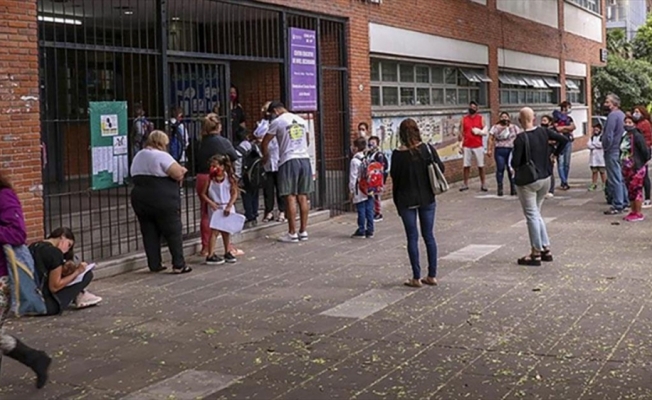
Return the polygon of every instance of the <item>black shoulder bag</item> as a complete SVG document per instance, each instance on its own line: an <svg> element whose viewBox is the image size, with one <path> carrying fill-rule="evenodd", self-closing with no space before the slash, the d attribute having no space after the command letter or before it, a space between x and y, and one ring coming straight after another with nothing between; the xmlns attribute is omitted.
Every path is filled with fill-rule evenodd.
<svg viewBox="0 0 652 400"><path fill-rule="evenodd" d="M531 154L529 138L527 132L523 132L522 135L524 136L525 144L525 150L526 162L515 170L515 184L518 186L524 186L533 183L539 179L539 173L536 166L531 157Z"/></svg>

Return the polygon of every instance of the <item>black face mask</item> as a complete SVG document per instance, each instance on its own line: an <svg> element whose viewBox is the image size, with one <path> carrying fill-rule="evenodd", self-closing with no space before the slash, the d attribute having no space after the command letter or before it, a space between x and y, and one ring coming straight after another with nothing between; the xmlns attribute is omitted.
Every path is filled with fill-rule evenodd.
<svg viewBox="0 0 652 400"><path fill-rule="evenodd" d="M547 124L541 123L541 127L548 128L549 126L549 124Z"/></svg>
<svg viewBox="0 0 652 400"><path fill-rule="evenodd" d="M503 126L508 126L510 123L510 121L506 120L501 120L500 119L499 124Z"/></svg>
<svg viewBox="0 0 652 400"><path fill-rule="evenodd" d="M603 105L602 110L605 112L610 112L611 110L609 106L605 105Z"/></svg>
<svg viewBox="0 0 652 400"><path fill-rule="evenodd" d="M636 128L635 126L625 126L625 130L628 132L631 132L637 129Z"/></svg>
<svg viewBox="0 0 652 400"><path fill-rule="evenodd" d="M472 115L476 114L477 110L473 109L474 108L469 108L468 111L469 114Z"/></svg>

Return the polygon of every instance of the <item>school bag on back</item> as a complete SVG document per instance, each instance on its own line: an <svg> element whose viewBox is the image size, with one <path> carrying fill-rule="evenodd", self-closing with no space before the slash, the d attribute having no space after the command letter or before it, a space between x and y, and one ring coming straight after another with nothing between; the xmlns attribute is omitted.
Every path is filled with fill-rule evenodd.
<svg viewBox="0 0 652 400"><path fill-rule="evenodd" d="M9 278L11 289L11 297L12 311L16 316L31 315L42 315L46 314L47 310L42 291L42 284L37 273L35 271L35 264L31 253L26 245L18 246L4 245L3 248L6 259L9 272Z"/></svg>
<svg viewBox="0 0 652 400"><path fill-rule="evenodd" d="M361 193L368 195L374 195L379 194L383 191L384 181L384 165L371 157L360 157L361 162L358 183L358 187Z"/></svg>
<svg viewBox="0 0 652 400"><path fill-rule="evenodd" d="M178 162L180 162L182 157L185 145L185 141L181 132L180 126L180 122L178 121L170 125L170 132L169 139L170 137L169 146L169 151L171 156Z"/></svg>
<svg viewBox="0 0 652 400"><path fill-rule="evenodd" d="M262 152L257 145L253 144L252 145L251 149L247 151L240 146L235 149L242 155L241 169L240 173L245 186L251 188L258 188L262 187L265 179L265 173L262 158Z"/></svg>

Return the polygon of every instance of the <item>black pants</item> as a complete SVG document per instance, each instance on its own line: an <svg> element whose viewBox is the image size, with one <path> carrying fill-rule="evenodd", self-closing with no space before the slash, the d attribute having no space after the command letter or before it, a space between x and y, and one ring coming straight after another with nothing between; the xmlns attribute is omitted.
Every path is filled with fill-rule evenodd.
<svg viewBox="0 0 652 400"><path fill-rule="evenodd" d="M652 187L650 178L649 173L649 168L647 168L645 177L644 182L644 199L646 200L650 200L651 191Z"/></svg>
<svg viewBox="0 0 652 400"><path fill-rule="evenodd" d="M93 275L92 271L88 271L84 276L81 282L74 285L65 287L63 288L53 295L56 299L52 298L49 296L45 296L45 299L47 311L47 315L58 315L71 305L71 304L81 292L85 290L89 285L93 279Z"/></svg>
<svg viewBox="0 0 652 400"><path fill-rule="evenodd" d="M156 270L160 268L162 264L161 249L161 237L166 240L172 259L172 264L175 269L185 268L185 261L183 251L182 230L182 226L179 209L160 210L155 208L148 204L133 199L132 204L134 211L138 217L149 269Z"/></svg>
<svg viewBox="0 0 652 400"><path fill-rule="evenodd" d="M264 184L263 189L265 208L265 215L273 212L274 208L275 200L278 207L279 212L285 212L285 202L283 198L279 195L278 176L278 172L266 172L266 178Z"/></svg>

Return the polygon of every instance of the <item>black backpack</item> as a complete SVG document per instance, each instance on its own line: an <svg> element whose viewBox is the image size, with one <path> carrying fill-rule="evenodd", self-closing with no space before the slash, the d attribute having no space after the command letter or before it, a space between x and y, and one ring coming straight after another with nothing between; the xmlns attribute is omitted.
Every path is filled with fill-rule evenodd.
<svg viewBox="0 0 652 400"><path fill-rule="evenodd" d="M263 186L265 179L265 172L263 164L261 149L253 143L251 149L247 151L243 149L241 145L237 145L236 149L242 156L242 180L245 187L254 188L260 188Z"/></svg>

